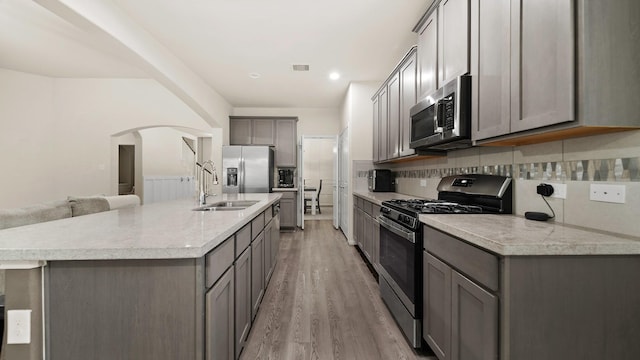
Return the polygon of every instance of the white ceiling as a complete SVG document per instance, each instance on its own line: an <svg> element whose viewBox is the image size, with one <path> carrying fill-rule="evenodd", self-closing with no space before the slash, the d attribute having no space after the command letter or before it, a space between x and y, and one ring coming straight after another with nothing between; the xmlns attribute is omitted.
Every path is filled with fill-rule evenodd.
<svg viewBox="0 0 640 360"><path fill-rule="evenodd" d="M350 81L383 81L418 37L410 31L433 0L126 0L112 0L217 91L234 107L339 107ZM90 36L29 1L0 0L0 67L58 77L140 77L145 75L135 67L131 56L95 43ZM292 72L291 64L310 64L310 72ZM338 71L343 77L333 82L327 77L331 71ZM259 79L250 78L249 73L260 73Z"/></svg>

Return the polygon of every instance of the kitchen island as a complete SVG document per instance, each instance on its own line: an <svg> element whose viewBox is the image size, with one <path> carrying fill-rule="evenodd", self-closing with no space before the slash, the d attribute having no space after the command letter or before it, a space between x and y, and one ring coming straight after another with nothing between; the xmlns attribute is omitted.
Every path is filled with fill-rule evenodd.
<svg viewBox="0 0 640 360"><path fill-rule="evenodd" d="M237 357L241 349L275 264L279 237L277 233L279 216L272 211L272 205L280 201L281 193L226 195L208 198L206 202L254 200L258 202L242 210L224 211L191 211L199 205L193 201L177 201L153 204L14 228L0 231L0 264L7 269L6 288L6 309L31 309L31 344L10 344L3 348L5 359L41 359L43 352L48 359L204 359Z"/></svg>

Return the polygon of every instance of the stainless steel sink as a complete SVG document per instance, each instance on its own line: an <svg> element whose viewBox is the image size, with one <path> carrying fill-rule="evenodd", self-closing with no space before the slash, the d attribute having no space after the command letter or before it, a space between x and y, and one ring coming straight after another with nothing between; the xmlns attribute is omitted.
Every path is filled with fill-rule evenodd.
<svg viewBox="0 0 640 360"><path fill-rule="evenodd" d="M242 210L255 204L260 201L248 200L235 200L233 201L221 201L196 208L192 209L194 211L233 211Z"/></svg>

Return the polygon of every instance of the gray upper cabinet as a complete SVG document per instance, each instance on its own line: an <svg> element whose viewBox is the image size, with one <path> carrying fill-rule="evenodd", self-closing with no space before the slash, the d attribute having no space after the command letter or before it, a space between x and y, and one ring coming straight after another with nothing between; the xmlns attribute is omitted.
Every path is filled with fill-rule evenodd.
<svg viewBox="0 0 640 360"><path fill-rule="evenodd" d="M275 167L297 167L297 118L293 117L255 117L251 118L230 116L230 145L258 145L275 146Z"/></svg>
<svg viewBox="0 0 640 360"><path fill-rule="evenodd" d="M441 85L459 76L469 72L469 13L470 9L469 4L470 0L442 0L439 6L438 13L439 20L438 25L438 83Z"/></svg>
<svg viewBox="0 0 640 360"><path fill-rule="evenodd" d="M230 119L230 145L252 145L252 119Z"/></svg>
<svg viewBox="0 0 640 360"><path fill-rule="evenodd" d="M574 12L574 0L523 0L512 2L511 19L511 133L574 120L575 49Z"/></svg>
<svg viewBox="0 0 640 360"><path fill-rule="evenodd" d="M417 47L412 47L372 99L373 103L373 158L375 162L398 159L398 158L415 154L414 150L409 147L411 127L410 108L416 104L417 84Z"/></svg>
<svg viewBox="0 0 640 360"><path fill-rule="evenodd" d="M274 146L276 145L275 126L273 119L254 119L252 122L252 145L261 145Z"/></svg>
<svg viewBox="0 0 640 360"><path fill-rule="evenodd" d="M510 29L510 1L492 0L471 0L471 31L473 35L471 41L472 117L472 138L481 139L508 133L510 129Z"/></svg>
<svg viewBox="0 0 640 360"><path fill-rule="evenodd" d="M372 140L373 146L373 161L378 163L379 159L379 152L378 148L379 136L379 99L376 95L373 100L373 142Z"/></svg>
<svg viewBox="0 0 640 360"><path fill-rule="evenodd" d="M388 91L386 87L379 92L378 97L378 104L379 108L378 113L378 160L381 161L389 159L388 158L388 96L387 98Z"/></svg>
<svg viewBox="0 0 640 360"><path fill-rule="evenodd" d="M436 8L418 31L418 45L419 99L437 90L438 86L437 66L438 56L438 13Z"/></svg>
<svg viewBox="0 0 640 360"><path fill-rule="evenodd" d="M276 132L276 147L275 162L276 167L296 167L297 158L296 154L297 134L297 119L281 119L275 120Z"/></svg>
<svg viewBox="0 0 640 360"><path fill-rule="evenodd" d="M230 145L262 145L275 146L275 126L272 119L254 119L230 117Z"/></svg>
<svg viewBox="0 0 640 360"><path fill-rule="evenodd" d="M400 78L399 73L395 73L388 82L387 89L388 113L387 140L387 159L391 159L399 157L399 144L400 122Z"/></svg>
<svg viewBox="0 0 640 360"><path fill-rule="evenodd" d="M400 79L400 109L399 156L407 156L415 154L415 150L410 148L411 121L410 112L411 107L415 105L417 101L417 58L415 47L410 53L408 57L402 65L399 71Z"/></svg>

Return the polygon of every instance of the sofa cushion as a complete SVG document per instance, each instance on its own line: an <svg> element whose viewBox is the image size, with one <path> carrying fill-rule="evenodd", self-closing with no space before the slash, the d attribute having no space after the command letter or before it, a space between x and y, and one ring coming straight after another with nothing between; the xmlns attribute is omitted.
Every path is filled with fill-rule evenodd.
<svg viewBox="0 0 640 360"><path fill-rule="evenodd" d="M107 200L102 196L97 196L79 197L69 196L68 200L72 210L72 216L78 216L91 214L110 210L109 204Z"/></svg>
<svg viewBox="0 0 640 360"><path fill-rule="evenodd" d="M105 199L108 201L110 210L113 210L123 208L139 206L141 202L139 197L136 195L116 195L114 196L105 196Z"/></svg>
<svg viewBox="0 0 640 360"><path fill-rule="evenodd" d="M46 203L14 209L0 209L0 229L3 229L55 220L72 217L72 211L69 202L64 200Z"/></svg>

